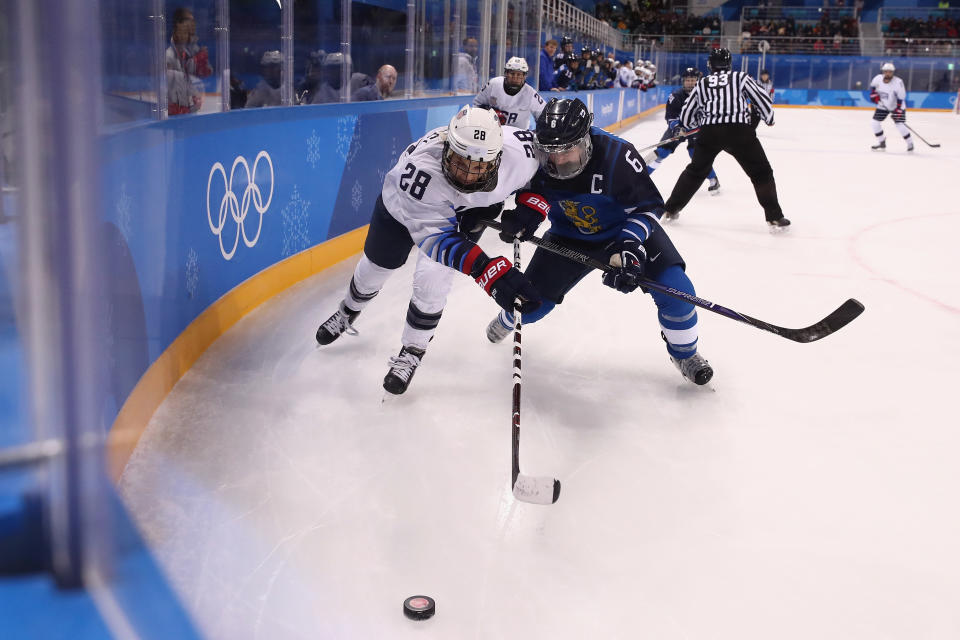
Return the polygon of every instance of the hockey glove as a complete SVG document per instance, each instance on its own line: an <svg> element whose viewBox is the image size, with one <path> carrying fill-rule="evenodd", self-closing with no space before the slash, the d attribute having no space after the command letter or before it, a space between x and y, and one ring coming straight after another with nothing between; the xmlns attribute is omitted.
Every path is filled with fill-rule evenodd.
<svg viewBox="0 0 960 640"><path fill-rule="evenodd" d="M679 119L674 119L669 121L668 122L668 128L670 137L676 137L682 134L684 130L680 123Z"/></svg>
<svg viewBox="0 0 960 640"><path fill-rule="evenodd" d="M872 89L869 95L871 101L877 104L881 103L880 102L880 95L875 91L877 90Z"/></svg>
<svg viewBox="0 0 960 640"><path fill-rule="evenodd" d="M478 234L485 228L481 223L482 220L495 220L500 214L504 204L501 202L485 207L477 207L463 210L456 214L458 225L458 230L462 233L469 235Z"/></svg>
<svg viewBox="0 0 960 640"><path fill-rule="evenodd" d="M905 122L905 109L899 104L891 113L893 121L900 123Z"/></svg>
<svg viewBox="0 0 960 640"><path fill-rule="evenodd" d="M602 283L624 293L630 293L641 285L644 273L644 265L647 259L646 250L640 242L633 238L625 238L617 242L616 252L611 255L608 263L615 268L604 273Z"/></svg>
<svg viewBox="0 0 960 640"><path fill-rule="evenodd" d="M488 258L481 256L473 265L470 274L483 289L504 309L508 311L513 311L515 298L520 298L520 313L528 313L538 308L541 304L541 297L537 291L524 274L512 266L510 262L504 257Z"/></svg>
<svg viewBox="0 0 960 640"><path fill-rule="evenodd" d="M517 194L516 199L517 208L503 212L501 219L501 226L500 239L505 242L512 242L515 238L523 241L532 236L549 213L550 205L544 197L532 192L525 191Z"/></svg>

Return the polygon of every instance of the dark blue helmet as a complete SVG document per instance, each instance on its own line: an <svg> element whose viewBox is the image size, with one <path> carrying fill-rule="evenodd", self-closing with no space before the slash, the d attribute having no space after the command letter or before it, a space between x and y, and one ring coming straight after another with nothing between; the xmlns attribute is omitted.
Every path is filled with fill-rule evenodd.
<svg viewBox="0 0 960 640"><path fill-rule="evenodd" d="M568 179L577 176L584 170L592 154L592 142L590 131L593 117L583 102L578 99L554 98L547 103L537 120L534 141L541 167L548 175L560 179Z"/></svg>

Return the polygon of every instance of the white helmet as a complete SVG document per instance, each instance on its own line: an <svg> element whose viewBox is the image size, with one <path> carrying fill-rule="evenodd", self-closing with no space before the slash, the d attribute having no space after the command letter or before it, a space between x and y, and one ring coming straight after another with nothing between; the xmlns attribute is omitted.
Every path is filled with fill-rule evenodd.
<svg viewBox="0 0 960 640"><path fill-rule="evenodd" d="M485 108L466 105L459 110L448 125L442 160L442 169L445 177L457 190L467 193L482 190L495 180L502 155L503 133L499 120L495 112Z"/></svg>
<svg viewBox="0 0 960 640"><path fill-rule="evenodd" d="M527 75L529 68L527 62L523 58L514 56L507 61L505 65L505 71L520 71Z"/></svg>
<svg viewBox="0 0 960 640"><path fill-rule="evenodd" d="M881 70L882 71L888 71L895 72L895 67L893 63L891 62L887 62L882 65Z"/></svg>

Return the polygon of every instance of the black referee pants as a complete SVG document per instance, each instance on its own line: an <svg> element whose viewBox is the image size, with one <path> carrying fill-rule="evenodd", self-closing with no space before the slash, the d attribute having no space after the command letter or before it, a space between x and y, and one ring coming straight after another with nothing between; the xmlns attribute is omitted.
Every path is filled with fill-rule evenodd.
<svg viewBox="0 0 960 640"><path fill-rule="evenodd" d="M753 183L759 204L763 207L766 220L775 220L784 216L779 204L772 169L753 128L748 124L734 124L704 125L699 132L692 160L683 171L665 205L665 210L674 213L679 213L686 205L708 175L716 157L722 150L734 157Z"/></svg>

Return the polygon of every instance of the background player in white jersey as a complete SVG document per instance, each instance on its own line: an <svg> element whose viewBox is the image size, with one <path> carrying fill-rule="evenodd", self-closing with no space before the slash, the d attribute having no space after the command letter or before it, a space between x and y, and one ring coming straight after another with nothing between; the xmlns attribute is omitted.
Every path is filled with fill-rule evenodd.
<svg viewBox="0 0 960 640"><path fill-rule="evenodd" d="M894 75L895 67L892 63L888 62L882 65L881 72L873 78L870 84L870 99L878 105L873 116L872 128L877 139L877 144L872 146L873 150L882 151L886 150L885 137L881 123L887 116L891 115L896 127L906 142L908 152L913 151L914 147L910 132L905 125L906 92L903 80Z"/></svg>
<svg viewBox="0 0 960 640"><path fill-rule="evenodd" d="M521 298L521 309L531 311L540 305L540 296L524 275L504 257L489 258L476 244L479 234L471 233L477 217L498 216L506 198L526 186L539 167L533 147L533 133L511 127L501 127L493 110L464 106L445 127L434 129L408 147L385 177L382 192L375 205L362 256L337 311L319 327L315 336L319 344L328 345L344 333L357 335L352 325L363 308L376 296L392 272L404 264L414 244L419 248L411 299L408 306L400 353L391 359L383 388L396 395L405 392L439 323L455 269L471 276L502 308L512 308L515 298ZM544 219L550 208L544 199L524 190L516 195L517 208L503 213L501 238L528 237Z"/></svg>
<svg viewBox="0 0 960 640"><path fill-rule="evenodd" d="M518 127L522 129L529 129L531 113L535 120L542 112L545 103L536 90L525 82L528 71L528 66L525 60L519 57L512 57L506 62L503 76L496 77L487 82L474 99L474 106L491 108L498 114L501 124Z"/></svg>
<svg viewBox="0 0 960 640"><path fill-rule="evenodd" d="M636 72L634 71L632 62L628 60L622 64L618 70L618 86L628 88L634 87L637 80Z"/></svg>

